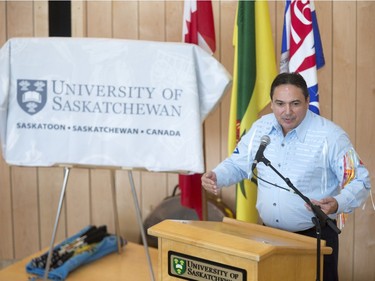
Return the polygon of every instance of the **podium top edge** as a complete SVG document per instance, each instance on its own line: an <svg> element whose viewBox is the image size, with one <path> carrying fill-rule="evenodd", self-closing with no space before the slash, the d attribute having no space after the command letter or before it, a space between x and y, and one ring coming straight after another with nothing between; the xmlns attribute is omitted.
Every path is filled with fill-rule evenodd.
<svg viewBox="0 0 375 281"><path fill-rule="evenodd" d="M233 219L227 220L226 218L223 222L211 221L168 220L165 220L149 228L148 233L154 236L179 242L192 244L204 248L210 248L227 253L231 252L235 255L258 261L265 258L274 253L300 253L316 255L316 239L293 233L256 224L241 222ZM331 248L325 246L325 241L322 241L321 254L331 254Z"/></svg>

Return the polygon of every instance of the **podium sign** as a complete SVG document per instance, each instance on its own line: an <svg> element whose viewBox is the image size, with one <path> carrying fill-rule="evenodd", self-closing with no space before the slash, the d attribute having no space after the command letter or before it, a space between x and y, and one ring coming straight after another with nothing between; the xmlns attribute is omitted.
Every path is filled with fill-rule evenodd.
<svg viewBox="0 0 375 281"><path fill-rule="evenodd" d="M3 155L6 162L13 165L34 166L52 166L58 164L70 164L140 168L152 171L177 171L200 172L204 171L202 132L202 122L221 99L232 78L218 61L198 46L191 44L109 39L73 38L16 38L8 41L0 50L0 133Z"/></svg>
<svg viewBox="0 0 375 281"><path fill-rule="evenodd" d="M221 263L214 262L210 260L202 259L195 256L191 256L176 252L172 251L168 251L168 272L169 276L172 276L189 280L214 280L237 281L247 281L247 273L245 269L240 268L228 265Z"/></svg>

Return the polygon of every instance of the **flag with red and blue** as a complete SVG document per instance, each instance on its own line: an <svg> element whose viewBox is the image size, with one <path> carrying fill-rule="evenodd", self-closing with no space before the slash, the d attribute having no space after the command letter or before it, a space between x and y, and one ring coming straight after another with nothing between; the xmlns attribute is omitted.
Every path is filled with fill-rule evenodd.
<svg viewBox="0 0 375 281"><path fill-rule="evenodd" d="M319 97L317 73L317 69L321 68L325 63L323 51L317 19L314 4L312 0L308 1L294 0L286 0L281 51L280 68L280 72L297 72L301 74L306 81L309 90L310 98L310 110L320 115L319 106Z"/></svg>

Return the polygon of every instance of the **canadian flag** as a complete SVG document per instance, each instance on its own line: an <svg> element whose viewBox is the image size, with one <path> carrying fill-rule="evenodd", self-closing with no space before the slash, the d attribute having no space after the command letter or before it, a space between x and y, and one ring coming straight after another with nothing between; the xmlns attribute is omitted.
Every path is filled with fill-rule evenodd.
<svg viewBox="0 0 375 281"><path fill-rule="evenodd" d="M213 55L216 49L215 36L214 21L212 8L212 4L211 0L185 0L184 5L183 32L183 41L186 43L192 43L198 45Z"/></svg>
<svg viewBox="0 0 375 281"><path fill-rule="evenodd" d="M199 1L201 0L185 0L184 5L183 32L183 42L188 43L192 43L198 45L212 55L216 49L214 22L211 0ZM201 174L195 174L191 175L179 175L179 185L181 192L181 205L186 207L195 209L200 220L203 220L202 209L202 205Z"/></svg>

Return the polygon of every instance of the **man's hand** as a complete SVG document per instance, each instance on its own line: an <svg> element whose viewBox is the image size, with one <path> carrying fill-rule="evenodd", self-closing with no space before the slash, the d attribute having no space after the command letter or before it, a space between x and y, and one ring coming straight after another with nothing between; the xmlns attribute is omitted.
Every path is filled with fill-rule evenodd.
<svg viewBox="0 0 375 281"><path fill-rule="evenodd" d="M338 203L336 199L332 197L328 197L320 200L314 200L312 199L311 201L314 205L319 206L324 213L328 215L329 214L333 214L337 212L338 208ZM306 204L305 204L307 208L311 211L311 208Z"/></svg>
<svg viewBox="0 0 375 281"><path fill-rule="evenodd" d="M216 195L218 194L217 181L216 175L213 171L209 171L209 172L203 174L203 175L201 178L202 185L205 190L212 193Z"/></svg>

